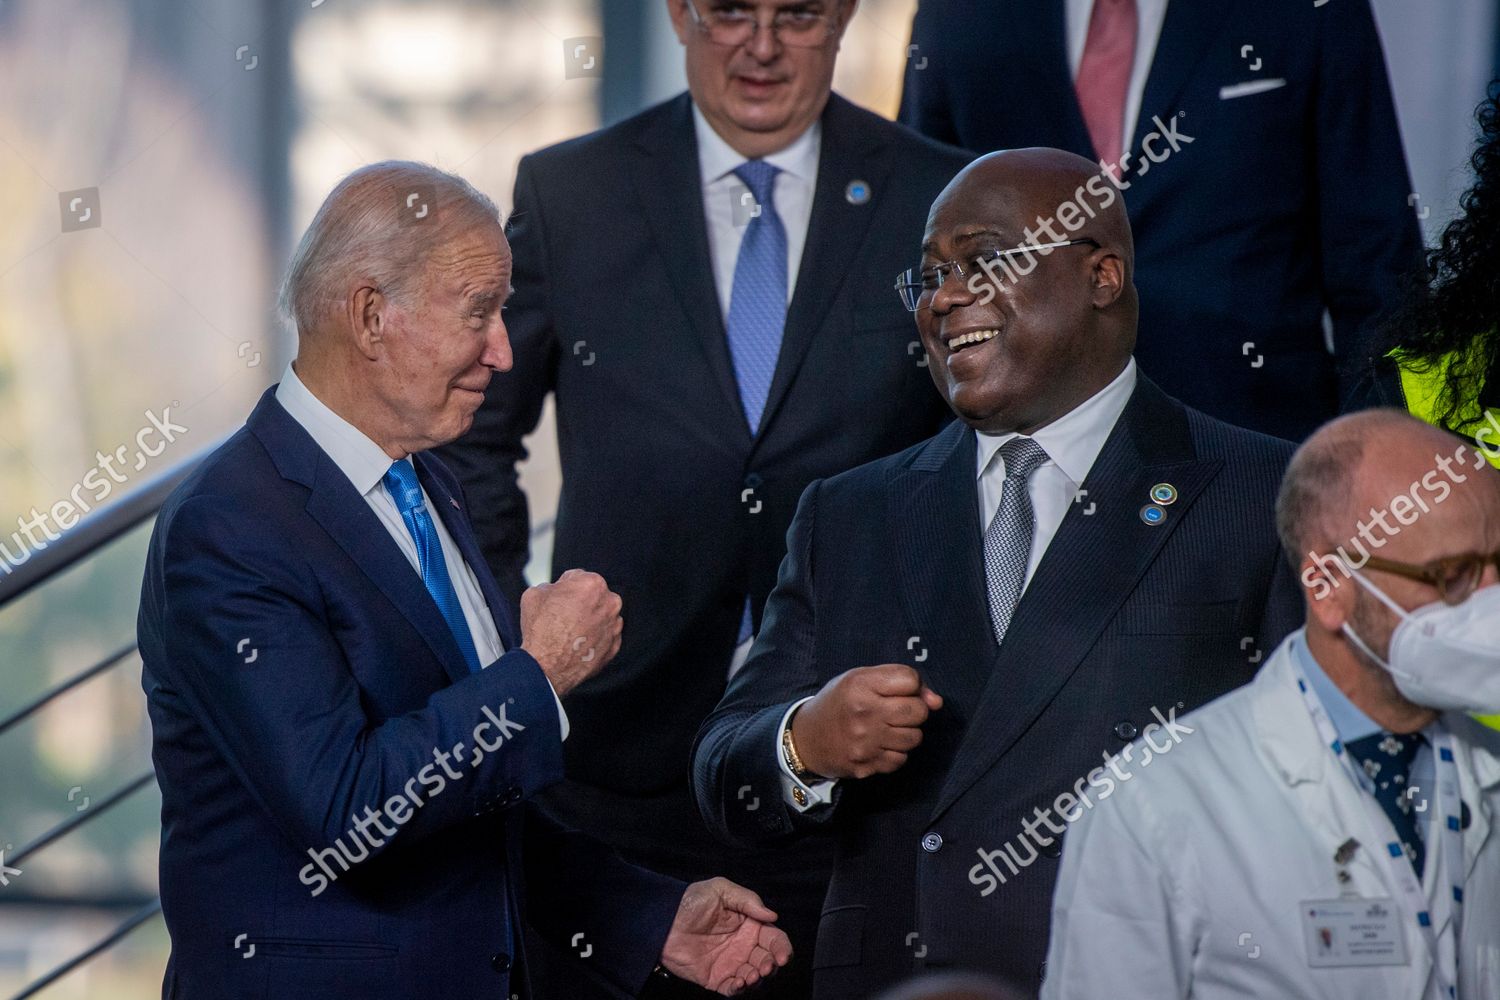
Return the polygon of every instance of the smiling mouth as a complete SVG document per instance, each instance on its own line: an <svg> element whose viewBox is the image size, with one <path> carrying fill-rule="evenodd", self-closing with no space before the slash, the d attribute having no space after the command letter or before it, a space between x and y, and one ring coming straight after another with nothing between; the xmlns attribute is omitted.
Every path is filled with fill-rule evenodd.
<svg viewBox="0 0 1500 1000"><path fill-rule="evenodd" d="M944 342L950 354L958 352L964 349L993 339L999 335L999 329L982 329L968 332L949 339Z"/></svg>

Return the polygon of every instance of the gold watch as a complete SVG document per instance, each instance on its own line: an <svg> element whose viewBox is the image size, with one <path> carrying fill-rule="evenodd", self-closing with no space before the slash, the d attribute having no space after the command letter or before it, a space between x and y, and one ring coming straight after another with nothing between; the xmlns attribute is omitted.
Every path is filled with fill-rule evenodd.
<svg viewBox="0 0 1500 1000"><path fill-rule="evenodd" d="M792 733L791 719L788 719L787 725L783 728L781 743L786 764L796 778L806 784L810 784L814 781L821 780L821 776L815 774L806 768L796 748Z"/></svg>

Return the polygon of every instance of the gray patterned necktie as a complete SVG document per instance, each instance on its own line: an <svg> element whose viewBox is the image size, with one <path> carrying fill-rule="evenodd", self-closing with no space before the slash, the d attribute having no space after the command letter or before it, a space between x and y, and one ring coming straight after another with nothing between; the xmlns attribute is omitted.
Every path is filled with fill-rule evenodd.
<svg viewBox="0 0 1500 1000"><path fill-rule="evenodd" d="M1050 458L1033 439L1018 436L1000 447L999 453L1004 462L1005 473L999 506L985 533L983 546L989 609L997 644L1002 644L1023 588L1034 534L1035 518L1027 487L1030 475Z"/></svg>

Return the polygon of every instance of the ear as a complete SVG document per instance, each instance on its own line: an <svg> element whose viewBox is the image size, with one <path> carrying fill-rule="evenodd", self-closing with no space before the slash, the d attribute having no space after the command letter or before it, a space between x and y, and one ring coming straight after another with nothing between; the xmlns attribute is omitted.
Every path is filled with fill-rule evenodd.
<svg viewBox="0 0 1500 1000"><path fill-rule="evenodd" d="M1103 309L1112 305L1122 297L1125 286L1125 266L1120 254L1106 248L1093 252L1093 269L1090 276L1092 284L1092 303L1095 308Z"/></svg>
<svg viewBox="0 0 1500 1000"><path fill-rule="evenodd" d="M686 8L686 4L693 0L665 0L669 16L680 44L687 45L689 32L695 30L691 15Z"/></svg>
<svg viewBox="0 0 1500 1000"><path fill-rule="evenodd" d="M361 284L346 298L348 327L357 350L369 360L377 360L383 350L389 319L387 313L390 303L382 291L370 284Z"/></svg>
<svg viewBox="0 0 1500 1000"><path fill-rule="evenodd" d="M1299 581L1303 587L1309 620L1317 623L1320 628L1331 634L1337 634L1353 612L1357 585L1339 560L1331 556L1318 557L1309 552L1299 568Z"/></svg>

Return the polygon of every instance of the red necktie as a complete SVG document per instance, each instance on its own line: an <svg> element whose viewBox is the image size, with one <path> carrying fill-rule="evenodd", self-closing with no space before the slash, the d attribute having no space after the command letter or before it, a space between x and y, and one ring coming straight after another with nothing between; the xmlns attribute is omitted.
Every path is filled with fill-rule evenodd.
<svg viewBox="0 0 1500 1000"><path fill-rule="evenodd" d="M1117 179L1121 172L1119 166L1124 150L1124 107L1133 66L1137 29L1137 10L1135 0L1095 0L1075 85L1084 120L1097 156L1109 165Z"/></svg>

